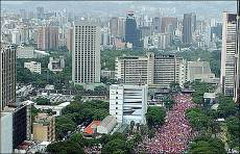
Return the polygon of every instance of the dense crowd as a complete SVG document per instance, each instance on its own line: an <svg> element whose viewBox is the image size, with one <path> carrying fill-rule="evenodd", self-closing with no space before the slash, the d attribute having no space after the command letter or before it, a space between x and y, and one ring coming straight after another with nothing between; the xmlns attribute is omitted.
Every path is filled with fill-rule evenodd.
<svg viewBox="0 0 240 154"><path fill-rule="evenodd" d="M145 139L141 145L139 145L139 149L145 149L144 151L148 153L180 153L186 150L187 148L188 142L196 135L190 125L185 116L185 111L190 108L194 107L195 105L191 99L191 96L186 94L179 94L173 97L176 103L175 103L171 111L168 112L166 117L166 121L164 125L163 126L156 129L155 137L151 139Z"/></svg>
<svg viewBox="0 0 240 154"><path fill-rule="evenodd" d="M84 148L84 152L88 154L100 154L101 152L101 148L98 146L91 146L93 147L88 147Z"/></svg>

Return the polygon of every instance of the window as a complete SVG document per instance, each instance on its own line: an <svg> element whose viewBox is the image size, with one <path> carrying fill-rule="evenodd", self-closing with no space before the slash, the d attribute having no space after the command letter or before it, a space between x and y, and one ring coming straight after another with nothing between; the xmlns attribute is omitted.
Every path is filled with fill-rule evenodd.
<svg viewBox="0 0 240 154"><path fill-rule="evenodd" d="M115 103L118 104L118 102Z"/></svg>
<svg viewBox="0 0 240 154"><path fill-rule="evenodd" d="M118 114L116 111L116 116Z"/></svg>
<svg viewBox="0 0 240 154"><path fill-rule="evenodd" d="M118 109L118 107L115 108Z"/></svg>
<svg viewBox="0 0 240 154"><path fill-rule="evenodd" d="M118 99L118 97L115 98Z"/></svg>

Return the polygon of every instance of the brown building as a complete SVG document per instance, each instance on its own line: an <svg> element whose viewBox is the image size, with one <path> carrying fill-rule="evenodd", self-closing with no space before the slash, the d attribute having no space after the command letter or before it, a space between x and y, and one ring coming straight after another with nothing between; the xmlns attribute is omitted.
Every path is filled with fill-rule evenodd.
<svg viewBox="0 0 240 154"><path fill-rule="evenodd" d="M115 37L123 38L124 37L125 25L125 19L120 17L112 17L110 20L110 31L112 36Z"/></svg>
<svg viewBox="0 0 240 154"><path fill-rule="evenodd" d="M15 104L16 100L16 47L14 46L8 45L1 43L0 63L0 105L0 111L2 111L6 105Z"/></svg>
<svg viewBox="0 0 240 154"><path fill-rule="evenodd" d="M42 26L38 28L37 41L37 48L43 50L57 49L58 45L58 37L59 31L58 33L58 28L53 26Z"/></svg>
<svg viewBox="0 0 240 154"><path fill-rule="evenodd" d="M39 113L35 118L35 120L33 124L33 140L41 142L43 141L47 141L50 142L55 141L55 118L54 116L50 116L46 113Z"/></svg>
<svg viewBox="0 0 240 154"><path fill-rule="evenodd" d="M176 30L177 24L177 18L173 17L162 17L161 26L161 33L171 32L172 33L175 28Z"/></svg>

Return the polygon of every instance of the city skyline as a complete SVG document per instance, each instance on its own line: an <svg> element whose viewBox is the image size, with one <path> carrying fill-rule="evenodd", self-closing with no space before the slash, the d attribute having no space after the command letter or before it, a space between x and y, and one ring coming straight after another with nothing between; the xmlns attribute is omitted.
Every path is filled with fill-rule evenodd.
<svg viewBox="0 0 240 154"><path fill-rule="evenodd" d="M84 153L88 154L113 153L131 154L142 153L239 153L240 119L239 105L240 75L239 67L240 13L235 1L111 1L107 2L91 1L47 1L43 2L29 1L15 2L1 1L1 21L0 84L0 153Z"/></svg>

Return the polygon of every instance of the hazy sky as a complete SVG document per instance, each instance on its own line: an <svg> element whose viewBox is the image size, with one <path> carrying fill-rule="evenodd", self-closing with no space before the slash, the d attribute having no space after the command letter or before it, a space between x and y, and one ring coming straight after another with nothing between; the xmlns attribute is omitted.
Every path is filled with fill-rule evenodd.
<svg viewBox="0 0 240 154"><path fill-rule="evenodd" d="M71 12L78 13L86 13L107 14L105 15L113 14L113 15L117 14L124 15L128 10L132 10L136 12L143 12L147 14L155 14L159 12L159 11L163 11L165 15L171 15L182 16L183 13L196 12L199 16L212 16L212 17L216 16L220 17L223 11L228 11L235 12L237 7L236 6L236 1L226 1L119 1L61 1L5 1L1 1L1 8L5 8L12 11L19 11L20 7L30 11L35 11L37 6L43 6L46 11L56 11L60 10L65 9Z"/></svg>

